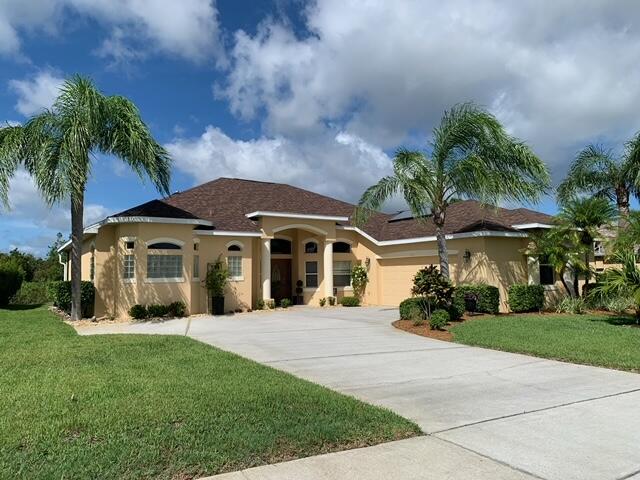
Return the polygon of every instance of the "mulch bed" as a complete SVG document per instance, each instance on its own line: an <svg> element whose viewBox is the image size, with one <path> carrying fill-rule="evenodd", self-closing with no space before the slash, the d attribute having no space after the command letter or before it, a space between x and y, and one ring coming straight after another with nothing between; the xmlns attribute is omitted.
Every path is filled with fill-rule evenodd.
<svg viewBox="0 0 640 480"><path fill-rule="evenodd" d="M417 326L414 325L412 320L397 320L392 323L394 327L407 332L422 336L445 341L453 341L453 336L449 329L458 324L469 321L474 321L479 319L493 317L493 315L478 314L476 315L466 315L460 320L450 322L445 328L444 330L432 330L426 320L423 325Z"/></svg>

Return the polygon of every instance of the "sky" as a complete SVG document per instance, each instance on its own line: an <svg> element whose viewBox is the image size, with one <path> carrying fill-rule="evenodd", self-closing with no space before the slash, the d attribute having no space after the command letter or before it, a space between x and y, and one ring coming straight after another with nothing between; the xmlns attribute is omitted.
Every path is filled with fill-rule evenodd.
<svg viewBox="0 0 640 480"><path fill-rule="evenodd" d="M601 143L617 151L640 127L640 2L633 0L559 0L544 3L537 0L453 0L449 1L321 0L310 2L292 0L0 0L0 122L19 123L51 105L63 80L76 73L91 77L105 94L125 95L135 102L156 139L166 147L173 157L172 191L182 190L221 176L284 182L355 203L366 187L390 172L393 153L399 147L428 149L430 133L448 107L471 100L489 109L513 135L527 142L548 165L555 185L560 181L577 151L589 143ZM25 171L18 171L10 184L10 209L0 209L0 251L16 248L43 255L58 231L68 234L70 221L68 204L46 206ZM159 196L151 184L140 181L119 159L96 155L86 194L85 224ZM556 208L551 195L533 208L554 214Z"/></svg>

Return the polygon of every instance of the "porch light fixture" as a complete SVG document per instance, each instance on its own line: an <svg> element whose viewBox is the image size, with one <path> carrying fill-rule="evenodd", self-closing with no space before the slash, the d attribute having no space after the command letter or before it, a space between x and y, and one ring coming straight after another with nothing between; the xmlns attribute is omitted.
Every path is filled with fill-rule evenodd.
<svg viewBox="0 0 640 480"><path fill-rule="evenodd" d="M365 265L368 271L369 267L370 269L371 259L368 257L366 257L365 260Z"/></svg>

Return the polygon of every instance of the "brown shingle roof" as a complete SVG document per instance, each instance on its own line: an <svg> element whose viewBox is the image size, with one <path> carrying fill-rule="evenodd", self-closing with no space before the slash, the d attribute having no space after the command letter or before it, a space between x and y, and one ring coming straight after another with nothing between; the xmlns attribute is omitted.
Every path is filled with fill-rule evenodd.
<svg viewBox="0 0 640 480"><path fill-rule="evenodd" d="M210 221L215 229L226 231L258 232L257 223L245 215L255 211L264 211L331 216L351 216L355 208L353 204L285 184L226 178L221 178L185 191L177 193L163 200L155 200L116 215L171 217L171 211L179 218L198 218ZM485 207L477 201L468 200L454 203L448 207L445 228L446 233L459 233L480 230L513 230L512 225L531 223L551 223L552 216L522 208L510 209ZM435 235L435 227L429 218L417 220L413 218L394 219L394 215L375 213L362 229L379 241L405 239Z"/></svg>

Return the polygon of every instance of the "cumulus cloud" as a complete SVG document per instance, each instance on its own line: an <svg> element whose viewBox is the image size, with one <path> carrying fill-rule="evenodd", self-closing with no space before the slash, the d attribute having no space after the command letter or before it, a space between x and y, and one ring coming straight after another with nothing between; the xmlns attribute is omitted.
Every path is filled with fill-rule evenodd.
<svg viewBox="0 0 640 480"><path fill-rule="evenodd" d="M446 108L463 101L474 101L492 109L512 133L528 141L559 175L579 145L594 140L619 142L640 127L635 107L640 100L640 2L629 0L610 2L603 0L561 0L541 6L537 0L476 2L472 0L384 2L368 2L366 8L357 0L321 0L307 7L304 17L308 31L303 35L276 19L266 19L254 35L238 30L230 55L231 67L227 82L216 86L216 95L229 101L232 112L243 119L263 119L267 135L295 136L323 130L328 123L386 149L428 134Z"/></svg>
<svg viewBox="0 0 640 480"><path fill-rule="evenodd" d="M165 146L175 159L174 167L188 174L198 183L224 176L288 183L349 201L357 201L364 188L378 181L380 177L389 172L391 164L389 157L379 148L369 144L355 135L342 132L325 132L312 138L292 140L282 136L264 137L246 141L232 139L216 127L208 126L201 136L193 138L178 138Z"/></svg>
<svg viewBox="0 0 640 480"><path fill-rule="evenodd" d="M59 231L66 232L70 230L70 210L65 202L50 207L42 200L30 175L21 168L10 182L9 198L10 202L10 209L0 208L0 219L4 219L3 224L23 229L30 228L36 230L45 229L55 232ZM110 209L102 205L89 203L84 206L84 226L97 222L112 213Z"/></svg>
<svg viewBox="0 0 640 480"><path fill-rule="evenodd" d="M55 34L61 31L66 19L66 13L71 12L92 19L111 31L98 50L101 55L111 57L116 62L128 61L151 52L164 52L196 62L202 62L217 56L218 60L223 58L217 9L214 0L182 0L178 2L170 0L6 0L0 3L0 53L15 54L20 52L20 36L24 31L37 30Z"/></svg>
<svg viewBox="0 0 640 480"><path fill-rule="evenodd" d="M48 71L41 71L32 78L28 78L20 80L14 79L9 81L9 87L17 96L17 101L15 108L18 112L27 117L31 116L40 112L44 109L51 107L55 99L59 94L60 87L65 80Z"/></svg>

